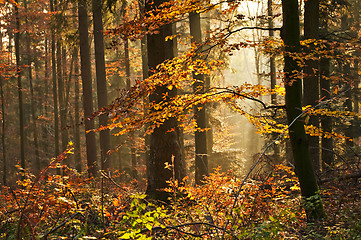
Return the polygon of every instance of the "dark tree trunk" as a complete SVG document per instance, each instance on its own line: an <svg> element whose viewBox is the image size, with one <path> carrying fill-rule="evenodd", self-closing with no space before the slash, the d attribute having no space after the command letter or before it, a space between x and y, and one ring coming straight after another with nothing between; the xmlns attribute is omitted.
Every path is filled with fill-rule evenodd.
<svg viewBox="0 0 361 240"><path fill-rule="evenodd" d="M195 131L195 184L202 184L202 180L204 180L204 177L209 175L208 166L207 138L207 134L205 130L207 126L206 109L204 104L198 104L194 106L194 115L196 120L197 126L200 130ZM201 26L199 13L193 12L189 14L189 20L191 39L192 44L202 44ZM193 78L196 80L193 86L193 92L196 94L201 94L205 93L205 79L203 74L193 74ZM196 60L196 56L195 58L192 60Z"/></svg>
<svg viewBox="0 0 361 240"><path fill-rule="evenodd" d="M97 154L95 134L93 131L87 132L88 131L94 129L94 119L92 118L93 108L93 100L91 72L90 55L89 41L88 34L88 23L87 6L85 0L80 0L78 4L79 31L80 54L81 62L81 75L83 87L83 100L84 116L85 130L86 142L87 162L88 172L89 176L93 177L97 175Z"/></svg>
<svg viewBox="0 0 361 240"><path fill-rule="evenodd" d="M30 95L31 115L33 124L32 127L34 138L35 163L33 167L35 168L35 173L38 174L41 170L40 156L39 152L38 135L37 127L36 104L34 94L33 80L32 65L32 56L31 49L30 44L31 46L31 41L29 33L27 31L26 35L26 39L27 61L27 68L28 72L27 76L29 81ZM27 3L28 2L24 1L24 6L27 11ZM26 19L26 23L28 24L28 22Z"/></svg>
<svg viewBox="0 0 361 240"><path fill-rule="evenodd" d="M47 36L45 39L45 55L44 66L45 76L44 74L45 80L45 85L44 83L45 91L45 104L42 104L43 108L43 114L46 118L49 117L49 107L48 103L50 95L49 96L50 85L49 80L50 82L50 75L51 69L49 69L49 49L48 44L49 42ZM43 166L45 159L50 159L51 155L49 155L49 147L50 145L48 141L48 133L46 123L43 123L41 127L41 145L43 149L44 154L41 156L42 166Z"/></svg>
<svg viewBox="0 0 361 240"><path fill-rule="evenodd" d="M25 144L24 123L24 116L23 101L22 76L22 70L20 64L20 27L19 10L18 6L19 2L16 0L16 4L14 5L15 11L15 21L17 31L15 33L15 47L16 65L17 79L18 95L19 113L20 145L20 164L23 169L27 168L26 167L25 154Z"/></svg>
<svg viewBox="0 0 361 240"><path fill-rule="evenodd" d="M5 140L6 132L6 120L5 107L5 103L3 87L3 80L4 80L2 76L0 76L0 91L1 103L1 107L2 119L1 117L2 123L2 134L1 138L2 146L2 157L3 175L3 185L6 186L7 184L7 168L6 149L6 144Z"/></svg>
<svg viewBox="0 0 361 240"><path fill-rule="evenodd" d="M319 97L320 96L319 91L318 61L312 60L306 60L305 64L304 73L305 75L303 81L303 101L305 106L309 105L314 106L318 103ZM304 33L305 39L313 39L317 40L319 37L319 0L309 0L305 2L304 25ZM308 136L309 142L311 158L315 172L321 169L319 154L319 146L320 140L319 136ZM310 116L309 124L319 128L319 117L315 116ZM309 53L314 50L314 44L310 44L306 51Z"/></svg>
<svg viewBox="0 0 361 240"><path fill-rule="evenodd" d="M57 45L56 59L57 63L57 69L58 97L59 106L60 118L60 128L62 144L61 148L61 152L65 151L67 147L68 141L68 136L66 126L66 110L65 103L64 98L65 100L64 87L64 76L62 70L63 65L62 60L62 44L60 40L58 40L56 45Z"/></svg>
<svg viewBox="0 0 361 240"><path fill-rule="evenodd" d="M2 181L4 186L6 186L7 182L7 169L6 150L5 135L6 129L6 125L5 118L6 120L5 107L5 103L3 87L3 82L4 80L2 76L0 76L0 86L1 114L2 132L1 130L2 155L2 164L3 172ZM3 36L1 32L0 33L0 51L3 51Z"/></svg>
<svg viewBox="0 0 361 240"><path fill-rule="evenodd" d="M58 108L58 102L57 85L56 64L56 53L55 36L54 29L52 29L51 36L51 40L52 64L52 90L53 94L54 124L54 138L55 136L54 143L54 151L55 157L59 155L59 129ZM54 0L50 0L50 11L54 13Z"/></svg>
<svg viewBox="0 0 361 240"><path fill-rule="evenodd" d="M285 80L286 96L285 98L288 123L290 125L289 132L292 148L296 174L297 174L300 184L302 196L305 202L305 209L309 220L320 219L326 217L322 202L320 198L317 182L314 173L307 140L304 125L303 119L299 119L302 114L302 106L301 102L302 98L301 89L301 82L297 75L300 70L298 62L286 53L299 53L301 48L300 43L299 12L298 11L298 0L282 0L283 20L283 26L281 36L284 42L286 54L284 56L285 68L284 66Z"/></svg>
<svg viewBox="0 0 361 240"><path fill-rule="evenodd" d="M102 12L102 0L92 0L93 20L93 27L95 51L96 71L97 86L98 108L101 109L108 105L107 94L107 87L105 66L104 49L103 29ZM108 153L110 149L110 133L109 129L100 131L100 139L101 161L101 169L105 170L111 168L111 159ZM106 126L108 123L108 118L106 114L104 114L99 117L99 126Z"/></svg>
<svg viewBox="0 0 361 240"><path fill-rule="evenodd" d="M30 90L31 106L31 110L33 125L34 143L35 159L35 163L34 168L35 166L35 172L38 173L41 171L40 155L39 150L38 138L37 123L36 110L35 108L36 106L34 94L33 80L32 76L31 63L29 63L28 71L28 75Z"/></svg>
<svg viewBox="0 0 361 240"><path fill-rule="evenodd" d="M169 194L161 190L168 187L167 181L173 178L174 175L175 180L181 181L185 176L185 166L181 154L181 145L179 135L179 130L177 120L174 116L164 121L162 125L154 129L154 131L150 137L150 153L148 166L149 170L147 193L151 198L162 200L167 200ZM149 70L151 71L155 69L157 65L168 59L172 59L174 57L173 50L173 41L171 40L165 41L166 36L172 36L172 25L168 24L159 28L159 34L148 35L147 43L148 57L148 62ZM156 90L149 96L149 101L157 104L163 101L168 101L177 94L176 87L171 90L165 86L158 86ZM146 9L151 10L157 7L165 1L161 0L157 0L152 4L146 2ZM165 169L166 164L173 165L172 169ZM157 111L153 109L152 111Z"/></svg>

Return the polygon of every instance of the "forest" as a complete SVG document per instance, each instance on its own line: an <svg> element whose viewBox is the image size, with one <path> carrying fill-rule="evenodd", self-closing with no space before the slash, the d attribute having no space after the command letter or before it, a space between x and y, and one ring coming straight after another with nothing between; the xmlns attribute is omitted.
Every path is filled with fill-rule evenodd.
<svg viewBox="0 0 361 240"><path fill-rule="evenodd" d="M361 239L361 116L360 112L361 0L229 0L225 1L181 0L0 0L0 134L0 239L283 239Z"/></svg>

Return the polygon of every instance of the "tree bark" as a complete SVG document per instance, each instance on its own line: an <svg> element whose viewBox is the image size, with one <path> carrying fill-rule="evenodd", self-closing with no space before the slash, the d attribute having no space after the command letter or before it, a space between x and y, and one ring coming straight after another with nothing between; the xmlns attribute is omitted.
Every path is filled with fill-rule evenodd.
<svg viewBox="0 0 361 240"><path fill-rule="evenodd" d="M52 57L51 55L52 61L51 59L52 65L52 83L53 101L53 105L54 113L53 111L54 117L54 146L54 153L56 158L59 154L59 129L58 108L58 102L57 85L56 64L56 53L55 36L54 29L52 29L51 32L51 47ZM54 0L50 0L50 11L54 13Z"/></svg>
<svg viewBox="0 0 361 240"><path fill-rule="evenodd" d="M200 130L195 131L195 184L202 184L204 177L209 175L208 166L207 136L207 132L205 130L207 126L206 109L205 104L198 104L194 106L194 115L196 120L197 126ZM200 14L195 12L189 13L189 20L191 39L192 44L202 44L201 24L200 19ZM193 73L193 78L195 79L195 83L193 85L193 90L194 94L201 94L205 93L205 79L203 74L199 74L197 75ZM197 57L194 57L193 60L197 60Z"/></svg>
<svg viewBox="0 0 361 240"><path fill-rule="evenodd" d="M47 37L46 37L44 42L45 48L44 70L45 72L44 76L45 80L45 99L45 104L41 104L43 107L43 114L47 119L49 116L49 107L48 103L50 95L49 96L50 85L49 80L50 82L50 75L51 69L49 69L49 49L48 45L49 41ZM41 145L43 149L44 154L41 156L42 166L44 161L50 159L51 155L50 153L49 155L49 147L50 145L48 140L48 136L49 136L47 128L46 123L43 123L41 127L41 133L42 131L41 138Z"/></svg>
<svg viewBox="0 0 361 240"><path fill-rule="evenodd" d="M181 146L179 136L179 130L177 120L174 116L164 121L162 125L154 129L154 131L150 137L150 153L148 166L149 170L147 193L151 198L161 200L167 200L169 194L161 190L168 187L167 181L174 177L174 180L182 181L185 175L185 165L182 159L181 152ZM173 35L171 23L161 27L158 34L148 35L147 43L148 57L148 62L149 70L151 71L155 70L157 65L168 59L172 59L174 57L173 50L173 41L171 40L165 41L165 37ZM177 95L176 87L171 90L165 86L158 86L154 92L149 96L149 101L157 104L163 101L168 101ZM163 0L155 0L153 4L146 2L146 9L150 11L166 1ZM166 164L172 165L172 169L165 169Z"/></svg>
<svg viewBox="0 0 361 240"><path fill-rule="evenodd" d="M303 101L305 106L309 105L313 106L317 105L320 95L319 90L318 61L314 60L306 60L306 65L304 69L303 90ZM312 39L317 40L319 37L319 0L309 0L305 2L304 25L304 33L305 39ZM320 136L308 136L309 142L311 158L315 172L321 169L319 151ZM320 121L318 116L310 116L309 124L319 128ZM310 54L314 49L313 44L309 44L306 51Z"/></svg>
<svg viewBox="0 0 361 240"><path fill-rule="evenodd" d="M6 122L5 105L5 101L3 87L4 80L2 76L0 76L0 89L1 107L1 111L2 133L1 137L2 149L2 168L3 172L2 181L4 186L8 185L7 184L7 168L6 149L6 143L5 138L6 134ZM1 41L0 47L0 51L4 50L3 49L2 37L3 37L1 32L0 35L0 43Z"/></svg>
<svg viewBox="0 0 361 240"><path fill-rule="evenodd" d="M62 70L63 66L62 59L62 44L60 40L58 39L56 44L57 48L56 53L57 69L58 99L59 104L60 120L60 128L62 144L61 147L61 152L65 151L67 147L68 141L68 136L66 128L66 110L65 103L64 98L65 100L64 85L64 76Z"/></svg>
<svg viewBox="0 0 361 240"><path fill-rule="evenodd" d="M31 105L31 110L33 125L34 142L35 160L35 172L38 173L41 171L41 166L39 148L38 139L37 122L36 111L35 106L36 106L34 94L33 81L32 74L31 63L28 63L28 75L30 91Z"/></svg>
<svg viewBox="0 0 361 240"><path fill-rule="evenodd" d="M331 94L330 79L329 81L330 73L330 60L326 58L322 58L320 61L320 89L321 97L325 102L331 98L330 92ZM323 170L327 170L332 166L334 161L333 142L333 138L327 138L323 137L321 140L322 151L321 154L322 158ZM327 116L321 116L321 127L323 131L329 132L333 132L333 122L331 117Z"/></svg>
<svg viewBox="0 0 361 240"><path fill-rule="evenodd" d="M277 83L276 72L276 68L275 57L272 53L269 60L270 61L269 65L270 69L270 81L271 89L275 89ZM273 2L272 0L268 0L267 3L268 24L269 30L268 32L271 39L274 37L274 33L273 26L274 28L273 19ZM273 151L274 149L275 163L279 164L280 159L280 148L278 144L274 144ZM272 93L271 98L271 104L273 105L277 105L277 95ZM274 138L277 135L279 134L274 134Z"/></svg>
<svg viewBox="0 0 361 240"><path fill-rule="evenodd" d="M18 0L15 0L16 4L14 5L15 11L15 22L16 26L15 39L15 49L16 63L17 81L18 93L19 115L19 121L20 143L20 164L23 169L27 168L26 167L25 154L25 144L24 123L24 118L23 99L22 76L22 70L20 64L20 28L19 7L18 8L19 3Z"/></svg>
<svg viewBox="0 0 361 240"><path fill-rule="evenodd" d="M81 74L83 89L83 97L84 119L85 127L86 145L87 161L88 173L91 178L97 175L97 154L95 134L93 131L88 131L94 129L94 119L92 118L93 108L93 100L91 72L90 57L90 53L88 31L88 23L87 6L85 0L80 0L78 4L79 33L80 52L81 64Z"/></svg>
<svg viewBox="0 0 361 240"><path fill-rule="evenodd" d="M131 154L131 173L133 178L136 179L138 178L137 167L137 158L136 154L135 137L134 131L131 131L129 134L130 156ZM124 43L125 63L126 77L126 81L127 89L129 90L131 89L130 72L130 67L129 50L129 46L127 38Z"/></svg>
<svg viewBox="0 0 361 240"><path fill-rule="evenodd" d="M92 0L93 20L93 29L95 50L96 72L97 86L98 108L100 109L104 108L108 106L107 93L107 87L105 66L104 47L103 31L102 8L102 0ZM108 152L110 149L110 133L109 129L105 129L100 132L100 140L101 162L101 169L104 170L111 168L111 158ZM100 127L108 125L108 118L106 114L102 114L104 115L99 116L99 123Z"/></svg>
<svg viewBox="0 0 361 240"><path fill-rule="evenodd" d="M30 36L28 32L26 32L26 42L27 60L27 64L28 76L30 92L30 101L31 115L33 124L33 128L34 142L35 160L34 169L36 174L37 174L41 171L41 167L39 150L38 137L37 124L36 109L36 105L34 95L33 79L32 66L32 56L31 49L30 44L31 46L31 40ZM27 1L24 1L24 8L26 12L27 10ZM28 24L28 20L26 18L26 24Z"/></svg>
<svg viewBox="0 0 361 240"><path fill-rule="evenodd" d="M75 110L74 115L75 121L74 119L75 124L74 133L74 151L75 167L79 173L82 171L81 156L81 149L80 128L80 109L79 104L80 100L79 91L79 61L78 48L75 48L74 53L75 51L75 62L74 66L75 80L74 87L75 95L74 104Z"/></svg>
<svg viewBox="0 0 361 240"><path fill-rule="evenodd" d="M300 70L300 68L297 61L290 56L289 53L294 54L300 52L300 30L299 23L298 0L282 0L283 20L283 24L281 36L285 45L284 66L286 94L285 99L288 124L290 125L289 132L292 148L295 166L295 170L300 183L301 191L304 202L304 206L309 220L322 219L326 216L319 193L319 189L317 183L314 173L303 121L300 117L302 114L302 106L301 102L302 98L301 89L301 81L297 75Z"/></svg>

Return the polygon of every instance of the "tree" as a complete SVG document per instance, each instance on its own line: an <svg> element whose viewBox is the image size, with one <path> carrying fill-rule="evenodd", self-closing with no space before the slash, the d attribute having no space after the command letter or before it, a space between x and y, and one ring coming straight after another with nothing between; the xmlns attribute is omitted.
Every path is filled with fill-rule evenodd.
<svg viewBox="0 0 361 240"><path fill-rule="evenodd" d="M208 166L207 136L206 127L207 127L207 123L206 108L204 104L198 104L194 106L194 114L197 124L198 129L195 133L195 184L201 184L204 177L209 175ZM191 41L194 47L202 43L201 26L200 18L200 14L192 11L189 15L189 23L190 27ZM193 74L193 78L195 79L195 83L193 84L193 88L194 94L205 94L205 78L203 74ZM202 52L200 47L198 52Z"/></svg>
<svg viewBox="0 0 361 240"><path fill-rule="evenodd" d="M55 157L59 155L59 129L58 108L58 103L57 84L56 63L56 46L55 33L54 26L51 30L51 55L52 75L52 83L53 103L54 124L54 151ZM54 13L54 0L50 0L50 11Z"/></svg>
<svg viewBox="0 0 361 240"><path fill-rule="evenodd" d="M93 20L93 30L94 38L95 54L96 68L97 90L98 104L98 108L101 109L108 106L107 87L105 66L104 47L103 31L102 8L102 0L92 0ZM105 129L100 132L100 139L101 161L101 169L105 170L110 168L111 159L108 153L110 149L110 133L109 129ZM99 123L100 127L108 125L108 118L106 114L102 114L104 115L99 116Z"/></svg>
<svg viewBox="0 0 361 240"><path fill-rule="evenodd" d="M2 157L2 164L3 176L2 181L4 186L8 185L7 184L7 168L6 147L6 143L5 139L6 133L6 119L5 106L4 89L3 91L4 80L3 76L0 76L0 89L1 109L1 123L2 127L1 128L2 130L1 135ZM3 36L1 32L0 33L0 49L1 59L3 55ZM1 72L5 70L3 68ZM3 59L0 60L3 61Z"/></svg>
<svg viewBox="0 0 361 240"><path fill-rule="evenodd" d="M32 122L32 126L34 138L35 161L35 173L39 173L41 169L40 157L38 139L38 130L37 132L38 126L37 128L36 104L34 94L33 78L32 63L33 53L30 46L31 44L31 38L29 30L28 31L27 29L25 39L26 43L27 59L27 71L28 69L27 76L29 81L30 95L30 103ZM28 11L27 1L25 0L24 3L24 9L27 13ZM25 24L28 25L28 19L26 19Z"/></svg>
<svg viewBox="0 0 361 240"><path fill-rule="evenodd" d="M269 33L269 37L272 38L274 37L274 32L273 27L274 29L273 18L274 18L273 13L273 1L271 0L267 0L267 9L268 21ZM269 61L270 61L269 65L270 69L270 75L271 89L275 89L277 83L276 72L276 66L275 57L273 53L271 54ZM280 153L280 148L277 144L274 147L274 153L276 160L276 162L278 162ZM277 105L277 95L272 93L271 98L271 104L273 105Z"/></svg>
<svg viewBox="0 0 361 240"><path fill-rule="evenodd" d="M303 100L305 106L309 105L314 106L318 103L319 97L319 76L318 71L319 61L311 59L311 53L314 48L314 44L311 44L319 38L319 0L309 0L305 1L304 24L304 33L305 39L313 41L308 45L306 50L309 54L309 59L307 59L305 63L303 85ZM309 142L311 158L312 160L314 169L318 172L321 168L319 154L319 136L309 136ZM319 128L319 120L318 116L311 116L310 119L309 124Z"/></svg>
<svg viewBox="0 0 361 240"><path fill-rule="evenodd" d="M135 135L133 131L129 133L130 145L131 165L131 174L134 179L137 179L138 177L137 168L136 170L137 164L136 148L135 143ZM128 90L131 90L130 71L130 65L129 50L129 46L128 39L126 39L124 43L125 63L126 79L126 85Z"/></svg>
<svg viewBox="0 0 361 240"><path fill-rule="evenodd" d="M75 123L74 132L74 152L75 166L78 172L81 172L82 168L81 159L81 151L80 130L80 109L79 104L80 100L79 93L80 88L79 83L79 58L78 49L77 47L74 51L75 57L75 64L74 68L75 78L74 88L75 92L74 105L74 125Z"/></svg>
<svg viewBox="0 0 361 240"><path fill-rule="evenodd" d="M94 119L92 118L93 108L93 101L91 72L90 57L89 41L88 34L88 23L87 6L85 0L80 0L78 4L78 10L79 32L80 55L81 61L81 75L83 90L83 99L84 119L86 139L86 146L88 174L93 177L97 175L97 152L96 145L95 132L90 131L94 129Z"/></svg>
<svg viewBox="0 0 361 240"><path fill-rule="evenodd" d="M147 194L152 198L162 200L167 200L168 194L161 190L169 186L168 185L167 181L174 177L174 180L182 181L185 176L185 166L181 154L181 145L179 137L179 130L177 120L175 117L170 117L164 121L161 125L156 127L151 134L150 139L150 153L148 165L148 179ZM166 41L165 37L173 35L172 26L171 24L166 24L160 28L158 34L148 35L147 39L148 65L150 73L151 75L156 69L157 65L167 60L171 60L174 56L173 51L173 40ZM158 104L162 101L168 102L177 95L177 89L171 85L169 86L157 86L155 90L149 97L149 102L156 104ZM151 11L167 1L161 0L156 0L153 4L149 2L145 2L146 10ZM156 112L157 110L153 108L151 111ZM165 167L170 166L170 168Z"/></svg>
<svg viewBox="0 0 361 240"><path fill-rule="evenodd" d="M302 106L301 102L302 98L301 89L301 80L297 75L301 69L296 59L290 55L299 53L301 49L298 4L298 0L282 0L283 24L281 36L285 45L284 65L286 97L285 97L287 118L289 126L289 133L291 142L296 173L300 183L301 192L305 205L305 209L309 220L318 219L322 219L326 216L320 196L319 190L313 168L303 120L299 118L302 116Z"/></svg>
<svg viewBox="0 0 361 240"><path fill-rule="evenodd" d="M19 2L17 1L16 0L14 5L15 11L16 30L15 35L15 45L16 67L17 80L18 94L19 114L20 148L20 163L22 168L24 169L26 168L25 153L25 139L24 126L25 128L24 119L23 97L22 78L22 72L20 58L20 27L19 6Z"/></svg>

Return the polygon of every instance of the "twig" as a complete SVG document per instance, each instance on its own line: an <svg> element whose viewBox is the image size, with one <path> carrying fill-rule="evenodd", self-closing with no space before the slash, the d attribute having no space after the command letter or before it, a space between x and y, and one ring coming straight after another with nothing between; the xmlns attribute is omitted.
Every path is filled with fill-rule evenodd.
<svg viewBox="0 0 361 240"><path fill-rule="evenodd" d="M76 212L73 214L67 219L61 223L57 226L52 229L43 236L40 238L46 240L48 235L49 235L57 230L63 226L72 219L78 215L81 215L82 216L81 212Z"/></svg>

